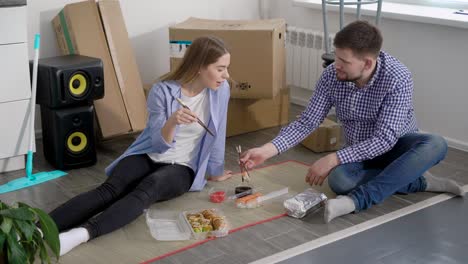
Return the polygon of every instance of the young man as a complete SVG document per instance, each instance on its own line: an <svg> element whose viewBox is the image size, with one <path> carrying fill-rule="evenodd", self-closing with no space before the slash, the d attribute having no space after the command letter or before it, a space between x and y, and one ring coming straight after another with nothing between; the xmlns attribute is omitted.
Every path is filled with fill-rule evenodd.
<svg viewBox="0 0 468 264"><path fill-rule="evenodd" d="M297 120L282 129L276 138L261 147L251 149L244 153L241 160L250 168L259 165L272 156L279 154L296 145L317 128L325 118L331 107L335 105L337 117L343 124L347 144L343 149L327 155L311 165L304 180L311 185L321 185L327 176L332 190L340 195L335 199L330 199L325 207L324 220L328 222L339 216L369 208L395 193L407 193L423 191L448 192L461 196L465 194L462 189L455 181L437 178L429 174L427 170L442 160L447 153L447 144L441 136L419 133L417 128L413 105L413 85L411 73L400 61L381 50L383 40L380 31L375 27L364 21L357 21L350 24L337 33L334 40L335 52L335 63L326 68L316 86L316 90L306 109Z"/></svg>

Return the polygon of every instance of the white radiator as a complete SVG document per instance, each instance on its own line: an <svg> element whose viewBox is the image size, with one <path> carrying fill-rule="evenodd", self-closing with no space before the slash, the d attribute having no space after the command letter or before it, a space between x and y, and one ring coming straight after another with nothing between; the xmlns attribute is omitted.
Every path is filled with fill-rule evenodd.
<svg viewBox="0 0 468 264"><path fill-rule="evenodd" d="M287 27L286 42L287 62L286 69L286 81L288 86L301 88L314 91L316 83L323 71L321 55L325 53L323 32L319 32L301 28L293 27ZM333 43L334 34L329 34L329 43Z"/></svg>

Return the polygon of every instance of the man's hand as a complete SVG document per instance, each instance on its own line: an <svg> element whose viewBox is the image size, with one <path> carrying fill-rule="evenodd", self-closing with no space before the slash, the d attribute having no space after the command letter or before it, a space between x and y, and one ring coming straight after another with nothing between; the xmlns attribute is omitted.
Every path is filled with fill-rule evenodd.
<svg viewBox="0 0 468 264"><path fill-rule="evenodd" d="M332 153L322 158L315 162L310 166L307 174L305 178L305 181L311 185L322 185L324 180L329 174L332 169L338 165L339 165L339 161L337 156L336 153Z"/></svg>
<svg viewBox="0 0 468 264"><path fill-rule="evenodd" d="M267 143L261 147L255 148L250 149L245 152L241 154L240 162L244 163L247 169L250 169L259 165L278 153L278 151L275 146L271 143Z"/></svg>
<svg viewBox="0 0 468 264"><path fill-rule="evenodd" d="M232 171L228 170L225 170L223 174L224 175L216 176L211 176L207 179L210 181L223 181L228 179L232 177L233 175Z"/></svg>

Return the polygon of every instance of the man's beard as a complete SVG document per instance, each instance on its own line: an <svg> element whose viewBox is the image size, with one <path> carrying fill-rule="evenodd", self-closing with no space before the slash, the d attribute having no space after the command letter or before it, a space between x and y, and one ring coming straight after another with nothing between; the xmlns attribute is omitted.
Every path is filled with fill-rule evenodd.
<svg viewBox="0 0 468 264"><path fill-rule="evenodd" d="M361 70L360 74L358 76L351 78L348 77L348 74L344 74L347 75L343 78L340 78L337 73L337 75L336 75L338 80L340 81L347 82L353 82L355 83L363 77L363 71L365 70Z"/></svg>
<svg viewBox="0 0 468 264"><path fill-rule="evenodd" d="M336 78L340 81L347 82L355 82L362 78L362 75L359 76L354 78L348 78L347 76L344 78L340 78L338 77Z"/></svg>

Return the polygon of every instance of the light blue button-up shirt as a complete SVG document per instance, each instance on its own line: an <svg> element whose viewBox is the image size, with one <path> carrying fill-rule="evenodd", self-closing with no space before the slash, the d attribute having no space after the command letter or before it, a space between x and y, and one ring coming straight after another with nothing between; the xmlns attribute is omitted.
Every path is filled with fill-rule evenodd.
<svg viewBox="0 0 468 264"><path fill-rule="evenodd" d="M133 144L118 158L107 167L105 171L109 176L117 163L122 159L128 156L132 155L154 153L164 153L173 146L175 141L169 143L165 141L161 134L161 129L170 116L181 107L175 98L181 98L181 85L175 81L163 81L155 84L152 88L148 96L147 105L149 116L146 127ZM195 172L195 178L190 191L199 191L206 185L206 173L210 176L219 176L223 175L224 169L224 162L227 112L230 93L230 88L226 80L220 86L218 90L209 89L210 118L207 125L214 134L214 137L205 132L205 134L197 147L199 155L196 158L197 169ZM176 127L176 134L179 129Z"/></svg>

